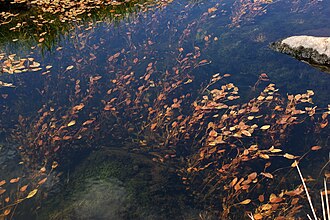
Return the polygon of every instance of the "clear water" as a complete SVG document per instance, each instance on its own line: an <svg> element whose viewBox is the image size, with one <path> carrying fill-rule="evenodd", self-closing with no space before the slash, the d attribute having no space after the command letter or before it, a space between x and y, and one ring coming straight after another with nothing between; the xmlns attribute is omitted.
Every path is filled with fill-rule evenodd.
<svg viewBox="0 0 330 220"><path fill-rule="evenodd" d="M239 87L243 97L248 98L254 94L251 89L261 73L266 73L272 82L276 84L282 94L301 93L309 89L315 92L314 102L324 107L329 103L330 75L288 56L273 51L268 47L271 42L294 35L330 36L330 1L289 1L281 0L268 4L262 4L260 9L258 5L246 8L242 6L250 1L240 0L192 1L176 0L164 7L152 9L146 12L134 10L118 21L111 21L110 15L99 18L97 12L92 19L87 19L79 25L72 25L55 34L48 44L30 48L38 43L32 38L23 39L12 43L12 36L1 36L0 52L10 54L14 53L22 57L33 57L43 66L52 65L50 72L42 75L43 71L0 76L0 80L13 83L16 88L1 88L0 106L1 110L0 129L3 144L11 141L7 131L13 128L19 115L26 117L36 117L36 113L43 105L55 103L55 111L62 106L70 105L70 96L73 82L77 80L84 82L91 76L104 76L99 82L107 89L107 75L115 74L124 64L123 58L132 59L138 57L140 64L132 68L139 77L143 75L146 67L150 62L157 63L160 72L175 64L179 48L183 48L184 52L193 52L195 47L201 48L201 57L210 63L193 71L195 78L193 83L187 85L185 89L194 92L207 82L212 75L218 73L227 73L232 76L226 81L232 82ZM179 219L198 219L199 206L188 204L173 210L172 205L186 195L178 185L166 188L171 178L156 183L160 189L145 195L141 191L137 198L142 200L135 204L130 199L130 195L138 192L137 187L148 190L154 180L151 172L166 172L152 170L146 158L134 159L134 155L124 155L110 150L108 158L90 156L90 150L94 152L106 148L118 148L122 134L114 129L111 138L102 137L85 151L78 150L71 152L60 171L64 173L59 183L49 193L51 199L29 218L49 219L49 213L56 219L156 219L174 215ZM25 205L17 212L22 216L27 216L26 212L30 207ZM74 205L95 198L100 198L94 204ZM100 104L91 102L89 108L93 109L104 108ZM118 62L109 61L117 52L121 52ZM94 96L99 100L107 98L101 93ZM107 200L100 192L113 197ZM110 165L104 161L119 160ZM160 210L149 204L158 203ZM159 199L163 194L169 197L163 200ZM123 167L127 168L127 173L122 175ZM86 143L75 142L80 147ZM127 209L131 209L133 213L127 214ZM247 12L240 17L242 10ZM73 201L68 205L64 201ZM108 177L110 181L102 182ZM64 206L70 207L67 212ZM113 173L108 171L118 169ZM68 188L74 188L73 193ZM85 183L79 185L80 180Z"/></svg>

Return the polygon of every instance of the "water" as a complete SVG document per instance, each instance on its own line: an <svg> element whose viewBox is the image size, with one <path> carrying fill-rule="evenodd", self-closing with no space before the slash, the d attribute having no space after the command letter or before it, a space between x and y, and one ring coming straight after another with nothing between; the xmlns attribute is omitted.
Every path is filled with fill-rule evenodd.
<svg viewBox="0 0 330 220"><path fill-rule="evenodd" d="M2 151L3 164L16 168L2 170L1 179L10 179L18 176L22 177L20 187L30 182L27 192L37 187L40 191L35 201L20 205L15 210L18 219L73 219L196 219L205 215L205 219L220 215L211 208L212 199L200 202L198 193L191 194L182 183L186 162L193 159L195 145L201 137L201 145L204 140L197 131L194 139L178 135L174 125L171 116L184 118L190 114L190 106L183 104L202 97L201 88L207 84L214 74L231 74L222 82L233 83L239 87L242 102L257 96L269 82L264 82L253 88L260 74L266 73L281 95L303 93L307 90L314 90L314 104L325 109L329 101L330 75L288 56L272 51L269 47L270 43L288 36L299 35L329 36L330 6L328 1L236 1L232 0L214 1L190 1L179 0L165 3L140 2L138 6L133 2L116 8L118 15L111 14L109 8L93 9L90 15L83 15L80 22L58 22L55 16L44 15L46 19L39 17L37 12L28 9L17 18L18 22L32 22L26 18L32 16L41 22L48 19L55 19L54 23L40 27L32 23L15 31L8 31L8 26L1 25L0 53L13 54L22 58L32 57L40 64L41 70L14 74L1 74L0 80L16 87L0 87L0 131L1 143L10 150ZM308 124L299 126L284 141L287 150L301 154L314 145L322 146L321 154L309 154L306 161L321 171L328 158L329 149L327 129L320 133L308 128ZM36 184L41 178L47 176L47 184ZM30 176L45 166L47 172ZM51 170L52 160L59 162L59 166ZM166 110L171 105L174 111L167 116ZM230 218L237 219L240 214L234 211ZM287 167L291 164L279 160L279 164ZM262 172L260 165L250 167ZM174 105L182 101L182 105L178 109ZM301 133L310 137L301 140ZM260 144L264 136L256 137ZM297 145L301 146L301 150L295 149ZM203 131L207 125L200 126ZM257 200L257 194L251 196Z"/></svg>

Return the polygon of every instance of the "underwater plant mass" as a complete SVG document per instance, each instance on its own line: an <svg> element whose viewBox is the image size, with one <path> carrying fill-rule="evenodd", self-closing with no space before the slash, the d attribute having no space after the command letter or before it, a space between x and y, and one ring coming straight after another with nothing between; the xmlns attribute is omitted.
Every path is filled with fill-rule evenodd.
<svg viewBox="0 0 330 220"><path fill-rule="evenodd" d="M329 20L330 7L329 1L293 0L216 0L206 1L158 0L92 1L0 0L0 219L200 219L247 220L276 219L330 219L329 207L330 149L329 141L330 87L330 74L272 50L269 46L273 42L295 35L330 36Z"/></svg>

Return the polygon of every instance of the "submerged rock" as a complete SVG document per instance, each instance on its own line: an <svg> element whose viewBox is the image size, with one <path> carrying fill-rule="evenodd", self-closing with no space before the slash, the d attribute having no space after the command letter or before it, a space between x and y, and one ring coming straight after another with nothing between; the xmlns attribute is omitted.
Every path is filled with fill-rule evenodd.
<svg viewBox="0 0 330 220"><path fill-rule="evenodd" d="M290 55L294 57L299 60L306 61L313 66L323 71L330 73L330 37L325 37L303 36L292 36L279 41L275 42L271 44L271 48L279 52Z"/></svg>
<svg viewBox="0 0 330 220"><path fill-rule="evenodd" d="M63 180L62 190L56 194L51 195L48 199L38 211L38 217L31 217L28 219L47 220L87 220L91 219L102 220L112 220L143 219L147 220L184 219L198 219L199 209L191 206L191 197L187 195L181 189L179 183L175 182L166 168L155 163L147 155L130 152L123 149L107 148L103 148L92 153L82 161L77 164L75 169L67 175L68 180ZM27 219L26 215L19 219Z"/></svg>

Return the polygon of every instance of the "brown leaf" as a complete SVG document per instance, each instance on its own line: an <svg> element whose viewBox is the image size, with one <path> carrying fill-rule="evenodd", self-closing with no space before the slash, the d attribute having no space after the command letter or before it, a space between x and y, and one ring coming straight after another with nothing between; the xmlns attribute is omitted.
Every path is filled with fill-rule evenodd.
<svg viewBox="0 0 330 220"><path fill-rule="evenodd" d="M18 177L16 178L14 178L10 180L10 183L15 183L19 181L21 179Z"/></svg>
<svg viewBox="0 0 330 220"><path fill-rule="evenodd" d="M41 185L47 181L47 177L45 177L45 178L39 181L38 184L39 185Z"/></svg>
<svg viewBox="0 0 330 220"><path fill-rule="evenodd" d="M249 137L252 136L250 132L246 130L242 130L241 133L244 134L244 135Z"/></svg>
<svg viewBox="0 0 330 220"><path fill-rule="evenodd" d="M38 191L38 189L35 189L33 190L28 194L26 198L28 199L33 197L34 196L35 196Z"/></svg>
<svg viewBox="0 0 330 220"><path fill-rule="evenodd" d="M310 150L315 151L319 150L323 147L319 146L314 146L310 148L312 149Z"/></svg>
<svg viewBox="0 0 330 220"><path fill-rule="evenodd" d="M257 174L258 173L254 172L248 175L248 179L252 181L255 179L256 179L257 175Z"/></svg>
<svg viewBox="0 0 330 220"><path fill-rule="evenodd" d="M6 193L6 189L4 189L0 188L0 195L2 195L5 191Z"/></svg>
<svg viewBox="0 0 330 220"><path fill-rule="evenodd" d="M22 192L26 191L26 190L28 186L29 185L25 185L20 188L20 192Z"/></svg>
<svg viewBox="0 0 330 220"><path fill-rule="evenodd" d="M91 119L86 121L82 124L83 126L88 125L94 122L95 120L96 119Z"/></svg>
<svg viewBox="0 0 330 220"><path fill-rule="evenodd" d="M209 132L209 136L212 137L217 137L218 133L214 130L212 130Z"/></svg>
<svg viewBox="0 0 330 220"><path fill-rule="evenodd" d="M230 185L232 187L237 183L238 179L236 176L231 182Z"/></svg>
<svg viewBox="0 0 330 220"><path fill-rule="evenodd" d="M64 135L63 140L68 140L72 139L72 136L65 136Z"/></svg>
<svg viewBox="0 0 330 220"><path fill-rule="evenodd" d="M70 121L67 125L68 127L72 126L76 124L76 122L77 121L74 120Z"/></svg>
<svg viewBox="0 0 330 220"><path fill-rule="evenodd" d="M157 123L155 123L151 125L151 130L155 130L156 126L157 128Z"/></svg>
<svg viewBox="0 0 330 220"><path fill-rule="evenodd" d="M272 203L279 203L283 201L283 198L277 197L273 198L271 198L270 201Z"/></svg>
<svg viewBox="0 0 330 220"><path fill-rule="evenodd" d="M58 165L58 164L55 160L52 165L52 169L55 169Z"/></svg>
<svg viewBox="0 0 330 220"><path fill-rule="evenodd" d="M5 216L9 215L11 211L11 209L9 208L5 210L3 214Z"/></svg>
<svg viewBox="0 0 330 220"><path fill-rule="evenodd" d="M296 157L296 156L286 153L282 156L288 159L295 159Z"/></svg>
<svg viewBox="0 0 330 220"><path fill-rule="evenodd" d="M267 173L261 172L261 176L262 175L268 178L273 179L273 175L271 173Z"/></svg>
<svg viewBox="0 0 330 220"><path fill-rule="evenodd" d="M270 158L269 155L265 154L259 154L259 157L263 159L269 159Z"/></svg>
<svg viewBox="0 0 330 220"><path fill-rule="evenodd" d="M66 70L67 71L73 69L74 67L75 66L71 65L67 67Z"/></svg>
<svg viewBox="0 0 330 220"><path fill-rule="evenodd" d="M243 201L238 204L244 205L249 204L251 201L251 199L247 199Z"/></svg>
<svg viewBox="0 0 330 220"><path fill-rule="evenodd" d="M266 130L270 128L270 125L264 125L259 129L264 130Z"/></svg>
<svg viewBox="0 0 330 220"><path fill-rule="evenodd" d="M262 215L258 213L259 214L256 214L253 216L255 220L260 220L264 217Z"/></svg>

